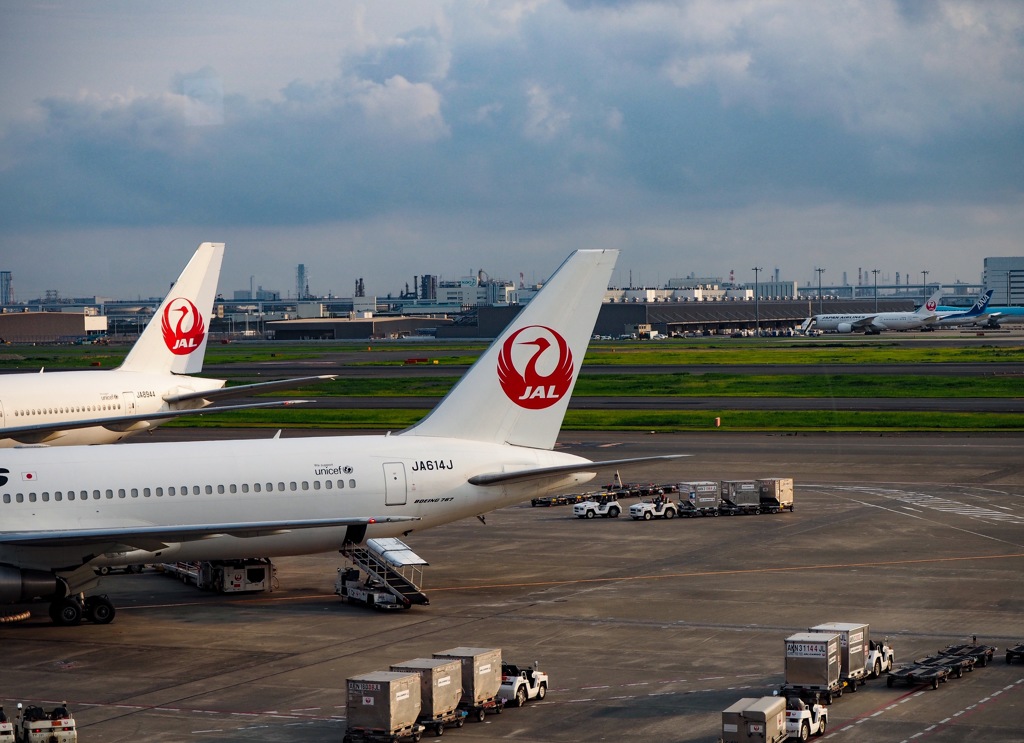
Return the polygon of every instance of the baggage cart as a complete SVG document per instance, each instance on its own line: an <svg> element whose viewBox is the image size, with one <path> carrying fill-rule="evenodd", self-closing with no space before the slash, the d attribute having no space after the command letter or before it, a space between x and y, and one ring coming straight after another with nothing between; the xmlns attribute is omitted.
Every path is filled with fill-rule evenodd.
<svg viewBox="0 0 1024 743"><path fill-rule="evenodd" d="M434 658L459 660L461 666L462 688L462 697L458 707L467 713L469 719L482 722L488 713L498 714L502 712L503 704L498 697L501 681L501 648L456 647L433 654Z"/></svg>
<svg viewBox="0 0 1024 743"><path fill-rule="evenodd" d="M785 639L785 682L781 688L783 696L798 696L808 702L831 704L833 699L841 696L847 683L841 679L840 634L820 632L803 632L791 636Z"/></svg>
<svg viewBox="0 0 1024 743"><path fill-rule="evenodd" d="M848 682L850 692L856 692L858 683L862 683L870 672L867 665L870 629L868 624L840 622L828 622L810 627L808 632L820 632L828 634L838 634L840 638L840 678Z"/></svg>
<svg viewBox="0 0 1024 743"><path fill-rule="evenodd" d="M764 697L760 698L743 698L722 712L722 743L780 743L788 737L786 722L786 700L781 697Z"/></svg>
<svg viewBox="0 0 1024 743"><path fill-rule="evenodd" d="M992 660L997 649L996 647L977 643L977 638L973 635L971 643L956 644L950 645L943 649L939 650L939 654L945 656L972 657L978 666L984 667Z"/></svg>
<svg viewBox="0 0 1024 743"><path fill-rule="evenodd" d="M761 510L759 486L756 480L735 480L733 481L721 481L721 499L720 512L724 515L759 514Z"/></svg>
<svg viewBox="0 0 1024 743"><path fill-rule="evenodd" d="M695 481L691 482L681 482L677 485L680 515L688 517L701 516L718 516L721 503L721 487L719 482L713 481Z"/></svg>
<svg viewBox="0 0 1024 743"><path fill-rule="evenodd" d="M397 743L401 741L419 741L425 728L417 722L421 707L420 692L420 676L414 673L400 672L374 672L347 679L346 731L343 743Z"/></svg>
<svg viewBox="0 0 1024 743"><path fill-rule="evenodd" d="M1007 647L1006 652L1006 663L1010 664L1015 660L1022 662L1024 662L1024 643L1021 643L1014 646Z"/></svg>
<svg viewBox="0 0 1024 743"><path fill-rule="evenodd" d="M794 511L794 490L792 478L768 478L757 480L761 509L770 513L775 514L783 510Z"/></svg>
<svg viewBox="0 0 1024 743"><path fill-rule="evenodd" d="M889 671L887 677L887 686L891 688L898 682L904 682L910 685L929 684L933 689L937 689L940 683L945 682L952 672L948 666L934 664L934 657L926 657Z"/></svg>
<svg viewBox="0 0 1024 743"><path fill-rule="evenodd" d="M399 672L415 673L420 676L421 708L417 721L436 736L442 735L446 727L462 727L466 717L466 712L457 708L463 696L461 682L462 677L461 662L456 659L429 658L418 658L390 666L392 671Z"/></svg>

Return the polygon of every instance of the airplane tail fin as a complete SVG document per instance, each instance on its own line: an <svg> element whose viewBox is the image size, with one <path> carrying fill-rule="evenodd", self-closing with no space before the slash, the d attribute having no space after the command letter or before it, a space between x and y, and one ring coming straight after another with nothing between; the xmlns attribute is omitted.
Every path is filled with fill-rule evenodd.
<svg viewBox="0 0 1024 743"><path fill-rule="evenodd" d="M208 326L212 311L224 250L224 243L207 243L201 244L174 284L120 367L122 370L164 372L191 374L201 371L208 338Z"/></svg>
<svg viewBox="0 0 1024 743"><path fill-rule="evenodd" d="M552 448L559 432L618 254L618 250L578 250L571 255L433 411L425 418L401 435L447 437L547 449Z"/></svg>
<svg viewBox="0 0 1024 743"><path fill-rule="evenodd" d="M989 289L979 298L968 312L967 315L970 316L979 315L985 312L994 293L994 289Z"/></svg>
<svg viewBox="0 0 1024 743"><path fill-rule="evenodd" d="M937 308L941 300L944 289L940 287L916 310L916 314L926 317L934 316Z"/></svg>

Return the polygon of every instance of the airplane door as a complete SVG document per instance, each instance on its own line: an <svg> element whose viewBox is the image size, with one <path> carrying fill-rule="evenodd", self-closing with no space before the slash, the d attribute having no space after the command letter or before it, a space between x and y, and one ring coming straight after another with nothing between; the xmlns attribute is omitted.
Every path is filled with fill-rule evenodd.
<svg viewBox="0 0 1024 743"><path fill-rule="evenodd" d="M389 506L396 505L405 505L407 501L407 485L405 468L403 463L399 462L383 463L385 479L385 505Z"/></svg>
<svg viewBox="0 0 1024 743"><path fill-rule="evenodd" d="M122 394L123 408L123 414L128 415L136 414L136 399L133 392L128 391Z"/></svg>

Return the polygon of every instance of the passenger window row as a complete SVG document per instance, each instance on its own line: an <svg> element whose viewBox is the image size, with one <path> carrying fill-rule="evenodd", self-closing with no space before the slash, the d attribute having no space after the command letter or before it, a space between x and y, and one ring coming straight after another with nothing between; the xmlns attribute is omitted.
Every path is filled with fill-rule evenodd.
<svg viewBox="0 0 1024 743"><path fill-rule="evenodd" d="M82 501L110 499L142 498L171 496L226 494L249 493L302 492L351 488L356 488L356 479L344 479L319 481L279 482L230 484L157 487L108 489L54 491L19 493L4 493L1 500L4 504L29 502L30 503L43 502Z"/></svg>
<svg viewBox="0 0 1024 743"><path fill-rule="evenodd" d="M72 413L112 411L121 410L121 404L102 404L100 405L78 406L62 406L53 408L14 410L13 417L26 417L34 415L48 415Z"/></svg>

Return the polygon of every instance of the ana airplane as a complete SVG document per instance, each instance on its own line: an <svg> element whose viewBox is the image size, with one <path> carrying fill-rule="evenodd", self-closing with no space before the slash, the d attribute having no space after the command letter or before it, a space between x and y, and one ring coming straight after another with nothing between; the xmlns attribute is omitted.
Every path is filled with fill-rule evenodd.
<svg viewBox="0 0 1024 743"><path fill-rule="evenodd" d="M803 331L813 327L825 331L834 331L840 333L863 332L867 334L878 334L885 330L916 330L934 321L938 304L943 291L940 287L921 307L912 312L892 312L849 314L825 314L815 315L802 325Z"/></svg>
<svg viewBox="0 0 1024 743"><path fill-rule="evenodd" d="M669 456L596 462L553 449L618 252L611 250L575 251L426 419L396 435L157 443L126 447L23 448L0 453L0 602L19 603L38 598L51 600L50 615L59 624L77 624L83 616L101 624L112 620L115 608L103 596L82 596L97 584L96 567L144 563L306 554L331 551L372 538L399 536L489 511L533 497L572 488L593 478L597 470Z"/></svg>
<svg viewBox="0 0 1024 743"><path fill-rule="evenodd" d="M296 401L258 403L214 408L207 407L217 400L280 389L290 389L309 382L333 379L335 375L285 380L226 388L226 381L187 376L201 371L208 338L206 323L211 315L224 249L224 243L202 243L119 368L113 369L0 375L0 448L29 444L66 445L111 443L153 428L174 417L256 407L278 406Z"/></svg>
<svg viewBox="0 0 1024 743"><path fill-rule="evenodd" d="M938 308L936 314L936 319L929 323L928 327L934 328L941 327L951 327L967 325L986 325L992 317L992 313L986 312L994 291L990 289L985 292L972 306L969 310L945 310Z"/></svg>

